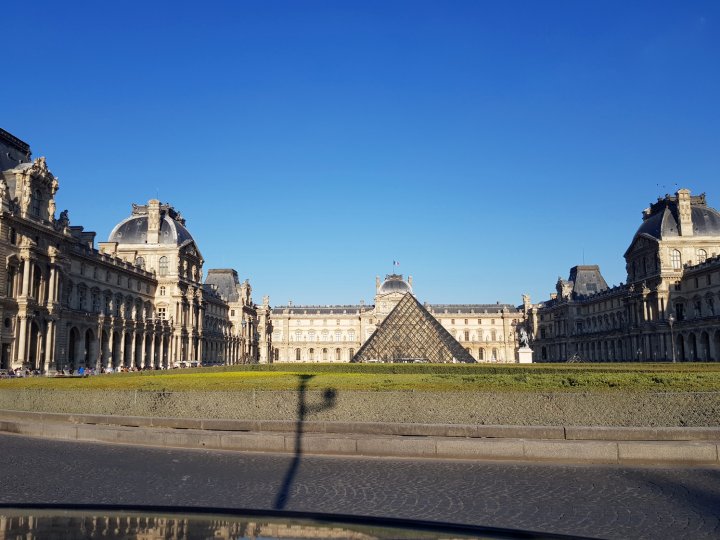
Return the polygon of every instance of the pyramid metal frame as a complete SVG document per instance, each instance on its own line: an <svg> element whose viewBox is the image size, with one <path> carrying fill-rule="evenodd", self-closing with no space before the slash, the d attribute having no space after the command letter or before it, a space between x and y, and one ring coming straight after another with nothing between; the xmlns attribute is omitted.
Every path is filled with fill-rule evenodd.
<svg viewBox="0 0 720 540"><path fill-rule="evenodd" d="M406 293L400 301L353 357L351 362L420 362L443 363L455 362L474 363L475 359L462 346L427 310L411 293Z"/></svg>

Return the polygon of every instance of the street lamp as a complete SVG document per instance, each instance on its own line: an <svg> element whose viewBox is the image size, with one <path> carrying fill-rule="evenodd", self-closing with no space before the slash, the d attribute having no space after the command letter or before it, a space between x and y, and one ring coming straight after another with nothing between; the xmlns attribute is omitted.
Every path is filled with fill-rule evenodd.
<svg viewBox="0 0 720 540"><path fill-rule="evenodd" d="M673 314L669 314L671 315L668 318L668 322L670 327L671 335L672 357L672 362L676 364L676 351L675 347L673 327L676 320Z"/></svg>

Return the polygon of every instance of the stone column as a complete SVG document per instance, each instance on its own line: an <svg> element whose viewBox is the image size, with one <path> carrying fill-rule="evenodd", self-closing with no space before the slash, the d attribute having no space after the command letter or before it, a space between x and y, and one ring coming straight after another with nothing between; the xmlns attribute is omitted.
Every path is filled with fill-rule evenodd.
<svg viewBox="0 0 720 540"><path fill-rule="evenodd" d="M23 261L23 278L21 296L26 297L28 296L29 286L30 281L31 277L30 278L31 266L31 261L29 257L25 257Z"/></svg>
<svg viewBox="0 0 720 540"><path fill-rule="evenodd" d="M132 332L130 355L130 367L136 367L136 349L137 333L134 328Z"/></svg>
<svg viewBox="0 0 720 540"><path fill-rule="evenodd" d="M45 350L45 356L43 364L43 371L46 375L48 371L54 356L55 340L55 325L54 321L50 320L47 323Z"/></svg>
<svg viewBox="0 0 720 540"><path fill-rule="evenodd" d="M114 337L115 335L114 328L111 326L109 334L108 349L109 356L108 363L108 367L115 367L114 359Z"/></svg>
<svg viewBox="0 0 720 540"><path fill-rule="evenodd" d="M140 334L140 349L141 353L140 366L141 369L146 367L147 363L146 346L146 330L142 330L144 331Z"/></svg>
<svg viewBox="0 0 720 540"><path fill-rule="evenodd" d="M199 336L198 341L198 361L203 364L203 338Z"/></svg>
<svg viewBox="0 0 720 540"><path fill-rule="evenodd" d="M19 315L18 318L19 330L19 334L16 358L21 365L24 364L27 354L27 315Z"/></svg>
<svg viewBox="0 0 720 540"><path fill-rule="evenodd" d="M120 355L119 353L120 359L119 366L124 366L125 364L125 349L126 333L124 329L123 329L120 334L121 339L120 342Z"/></svg>
<svg viewBox="0 0 720 540"><path fill-rule="evenodd" d="M149 356L150 366L154 368L156 366L155 355L155 350L156 342L155 344L156 336L156 329L153 328L152 331L150 338L151 339L150 354Z"/></svg>
<svg viewBox="0 0 720 540"><path fill-rule="evenodd" d="M165 360L164 353L164 351L165 337L164 332L160 334L160 342L159 353L160 357L159 362L161 366L167 367Z"/></svg>

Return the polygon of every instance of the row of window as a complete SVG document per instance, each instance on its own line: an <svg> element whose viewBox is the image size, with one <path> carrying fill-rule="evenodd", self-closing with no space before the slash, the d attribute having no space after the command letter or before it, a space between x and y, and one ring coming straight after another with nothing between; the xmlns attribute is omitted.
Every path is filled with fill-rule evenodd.
<svg viewBox="0 0 720 540"><path fill-rule="evenodd" d="M671 256L671 265L674 270L682 270L682 256L680 251L676 249L672 251ZM699 248L696 251L696 255L697 263L701 264L707 261L708 255L706 250Z"/></svg>
<svg viewBox="0 0 720 540"><path fill-rule="evenodd" d="M295 361L299 362L303 361L307 361L311 362L316 361L328 362L331 361L331 354L328 348L323 348L317 352L314 348L309 348L304 356L301 348L295 348ZM342 350L339 348L335 348L333 356L335 361L339 362L344 360L342 357ZM349 348L346 360L350 361L355 353L355 349ZM279 360L279 349L274 349L275 360Z"/></svg>

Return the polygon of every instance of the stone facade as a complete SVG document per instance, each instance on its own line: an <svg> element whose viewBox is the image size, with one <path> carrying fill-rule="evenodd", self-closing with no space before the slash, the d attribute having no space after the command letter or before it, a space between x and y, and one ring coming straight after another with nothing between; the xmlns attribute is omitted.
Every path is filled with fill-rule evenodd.
<svg viewBox="0 0 720 540"><path fill-rule="evenodd" d="M55 195L60 185L42 157L30 162L30 151L27 145L3 131L0 135L0 154L9 158L11 167L0 173L0 254L4 263L0 267L0 279L5 285L0 290L0 369L23 367L46 372L83 367L168 367L206 362L231 363L260 360L254 333L244 342L230 315L230 303L209 284L202 284L203 259L179 212L170 206L153 199L143 206L133 205L132 215L115 227L108 241L95 248L95 233L71 225L67 210L56 216ZM257 326L256 313L248 292L244 298L245 318L253 328Z"/></svg>
<svg viewBox="0 0 720 540"><path fill-rule="evenodd" d="M355 354L407 292L412 293L412 276L406 282L401 275L391 274L383 281L376 277L375 305L303 306L290 305L272 308L272 359L279 362L349 362ZM425 308L457 339L477 362L517 362L517 327L524 323L524 311L508 304L466 304L462 305L446 304L424 304Z"/></svg>
<svg viewBox="0 0 720 540"><path fill-rule="evenodd" d="M609 288L596 266L574 266L568 281L558 279L555 293L549 301L530 307L526 311L535 335L534 348L536 361L565 361L569 360L614 361L720 361L720 213L707 205L705 194L693 197L687 189L681 189L675 194L660 198L643 212L643 221L625 253L628 282Z"/></svg>

